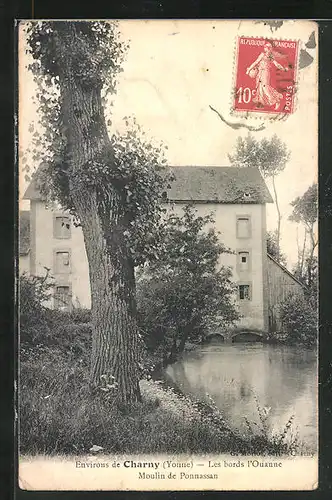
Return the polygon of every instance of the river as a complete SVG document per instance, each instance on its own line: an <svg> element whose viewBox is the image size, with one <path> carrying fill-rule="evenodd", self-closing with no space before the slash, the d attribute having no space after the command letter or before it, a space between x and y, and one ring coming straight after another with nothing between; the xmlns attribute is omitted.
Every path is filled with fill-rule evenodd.
<svg viewBox="0 0 332 500"><path fill-rule="evenodd" d="M256 343L218 344L203 346L185 354L182 359L167 368L166 375L181 391L207 403L211 397L230 426L235 430L248 434L248 429L244 416L251 422L260 423L257 407L257 401L260 406L267 408L269 432L282 431L289 418L293 415L292 435L297 434L299 439L309 451L317 451L317 355L315 351L296 346L285 346Z"/></svg>

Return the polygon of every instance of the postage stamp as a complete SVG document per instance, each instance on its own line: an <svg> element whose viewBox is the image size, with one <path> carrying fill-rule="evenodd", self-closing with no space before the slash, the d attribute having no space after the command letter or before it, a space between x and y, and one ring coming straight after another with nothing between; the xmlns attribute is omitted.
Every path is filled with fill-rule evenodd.
<svg viewBox="0 0 332 500"><path fill-rule="evenodd" d="M235 71L235 86L232 107L234 112L264 113L273 115L282 113L289 114L294 113L294 101L296 90L296 85L298 46L298 40L282 40L240 36L237 40L237 57Z"/></svg>

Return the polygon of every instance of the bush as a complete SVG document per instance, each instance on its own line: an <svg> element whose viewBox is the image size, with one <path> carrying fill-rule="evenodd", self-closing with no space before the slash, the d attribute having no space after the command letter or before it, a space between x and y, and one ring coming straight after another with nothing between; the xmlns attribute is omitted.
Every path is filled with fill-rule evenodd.
<svg viewBox="0 0 332 500"><path fill-rule="evenodd" d="M20 340L21 344L33 346L39 343L42 337L47 338L50 334L51 326L50 321L51 311L44 306L51 296L53 286L48 277L47 272L44 277L38 276L29 276L25 274L21 275L19 281L19 314Z"/></svg>
<svg viewBox="0 0 332 500"><path fill-rule="evenodd" d="M283 333L285 337L285 341L289 343L302 343L309 346L317 344L318 326L317 310L313 303L309 299L304 296L298 295L290 295L279 305L280 317L282 325Z"/></svg>
<svg viewBox="0 0 332 500"><path fill-rule="evenodd" d="M69 323L83 324L87 324L91 323L91 311L90 309L80 308L73 308L70 312L66 313L66 312L63 313L63 317L66 317Z"/></svg>
<svg viewBox="0 0 332 500"><path fill-rule="evenodd" d="M40 346L55 346L59 349L85 359L88 362L91 350L91 338L92 334L91 319L91 311L86 309L79 308L75 308L70 312L50 309L45 305L50 298L52 292L53 284L47 275L44 277L31 277L23 274L20 278L20 346L23 353Z"/></svg>
<svg viewBox="0 0 332 500"><path fill-rule="evenodd" d="M52 319L52 324L50 333L47 340L48 340L46 345L52 345L57 347L64 352L73 354L74 355L85 359L87 363L90 361L90 357L92 345L92 327L90 323L74 323L67 317L62 317L61 311L59 315L59 321L55 321L53 316Z"/></svg>

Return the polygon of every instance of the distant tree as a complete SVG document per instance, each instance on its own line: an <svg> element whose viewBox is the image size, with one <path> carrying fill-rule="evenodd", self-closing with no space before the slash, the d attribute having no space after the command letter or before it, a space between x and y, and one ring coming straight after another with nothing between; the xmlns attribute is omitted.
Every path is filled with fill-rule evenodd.
<svg viewBox="0 0 332 500"><path fill-rule="evenodd" d="M314 283L317 272L317 263L314 255L318 244L318 240L316 227L318 216L318 192L317 183L313 183L306 191L303 195L298 197L290 203L293 208L292 213L288 219L292 221L303 225L305 232L302 254L299 257L299 261L297 265L301 278L305 280L308 287L315 286L317 285ZM309 247L306 248L307 241L309 241Z"/></svg>
<svg viewBox="0 0 332 500"><path fill-rule="evenodd" d="M281 220L282 218L279 205L277 192L275 184L275 179L278 174L283 171L290 158L290 153L286 145L275 134L270 138L265 138L258 140L249 133L245 138L238 137L236 145L236 149L233 155L228 155L230 161L232 165L240 167L255 167L259 169L264 178L271 178L278 218L276 235L277 241L277 250L280 251L280 240Z"/></svg>
<svg viewBox="0 0 332 500"><path fill-rule="evenodd" d="M287 343L302 343L310 346L316 344L317 340L318 326L317 309L310 299L306 296L296 294L287 296L279 306L280 316L283 333L285 334Z"/></svg>
<svg viewBox="0 0 332 500"><path fill-rule="evenodd" d="M305 293L317 306L318 280L318 260L315 255L312 257L306 257L303 261L298 261L294 267L292 271L295 277L305 285Z"/></svg>
<svg viewBox="0 0 332 500"><path fill-rule="evenodd" d="M279 262L285 266L287 265L287 263L286 256L281 252L280 247L279 245L278 247L277 235L276 231L268 231L267 234L267 251L269 255L270 255Z"/></svg>
<svg viewBox="0 0 332 500"><path fill-rule="evenodd" d="M162 351L165 362L174 361L183 351L188 340L197 341L202 339L209 328L227 326L240 317L233 302L234 287L231 281L231 268L219 265L219 259L222 254L231 252L221 243L215 229L207 227L213 223L213 216L200 217L191 207L186 207L182 216L172 214L165 220L163 244L155 260L146 267L137 283L138 299L138 311L141 330L149 351Z"/></svg>

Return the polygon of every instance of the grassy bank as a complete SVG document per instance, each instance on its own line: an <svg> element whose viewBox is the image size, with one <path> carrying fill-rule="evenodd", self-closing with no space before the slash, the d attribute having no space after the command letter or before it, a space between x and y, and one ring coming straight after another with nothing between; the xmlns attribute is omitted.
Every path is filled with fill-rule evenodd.
<svg viewBox="0 0 332 500"><path fill-rule="evenodd" d="M272 437L263 432L253 432L250 436L238 435L229 428L218 409L213 406L205 406L175 392L158 381L141 380L143 402L128 408L120 408L104 393L91 395L88 386L88 368L86 359L74 353L62 350L57 347L45 347L39 346L30 351L22 350L20 366L20 453L29 455L42 454L83 454L88 452L93 445L102 446L104 453L201 453L286 454L297 444L287 445L285 438L291 424L278 436Z"/></svg>

